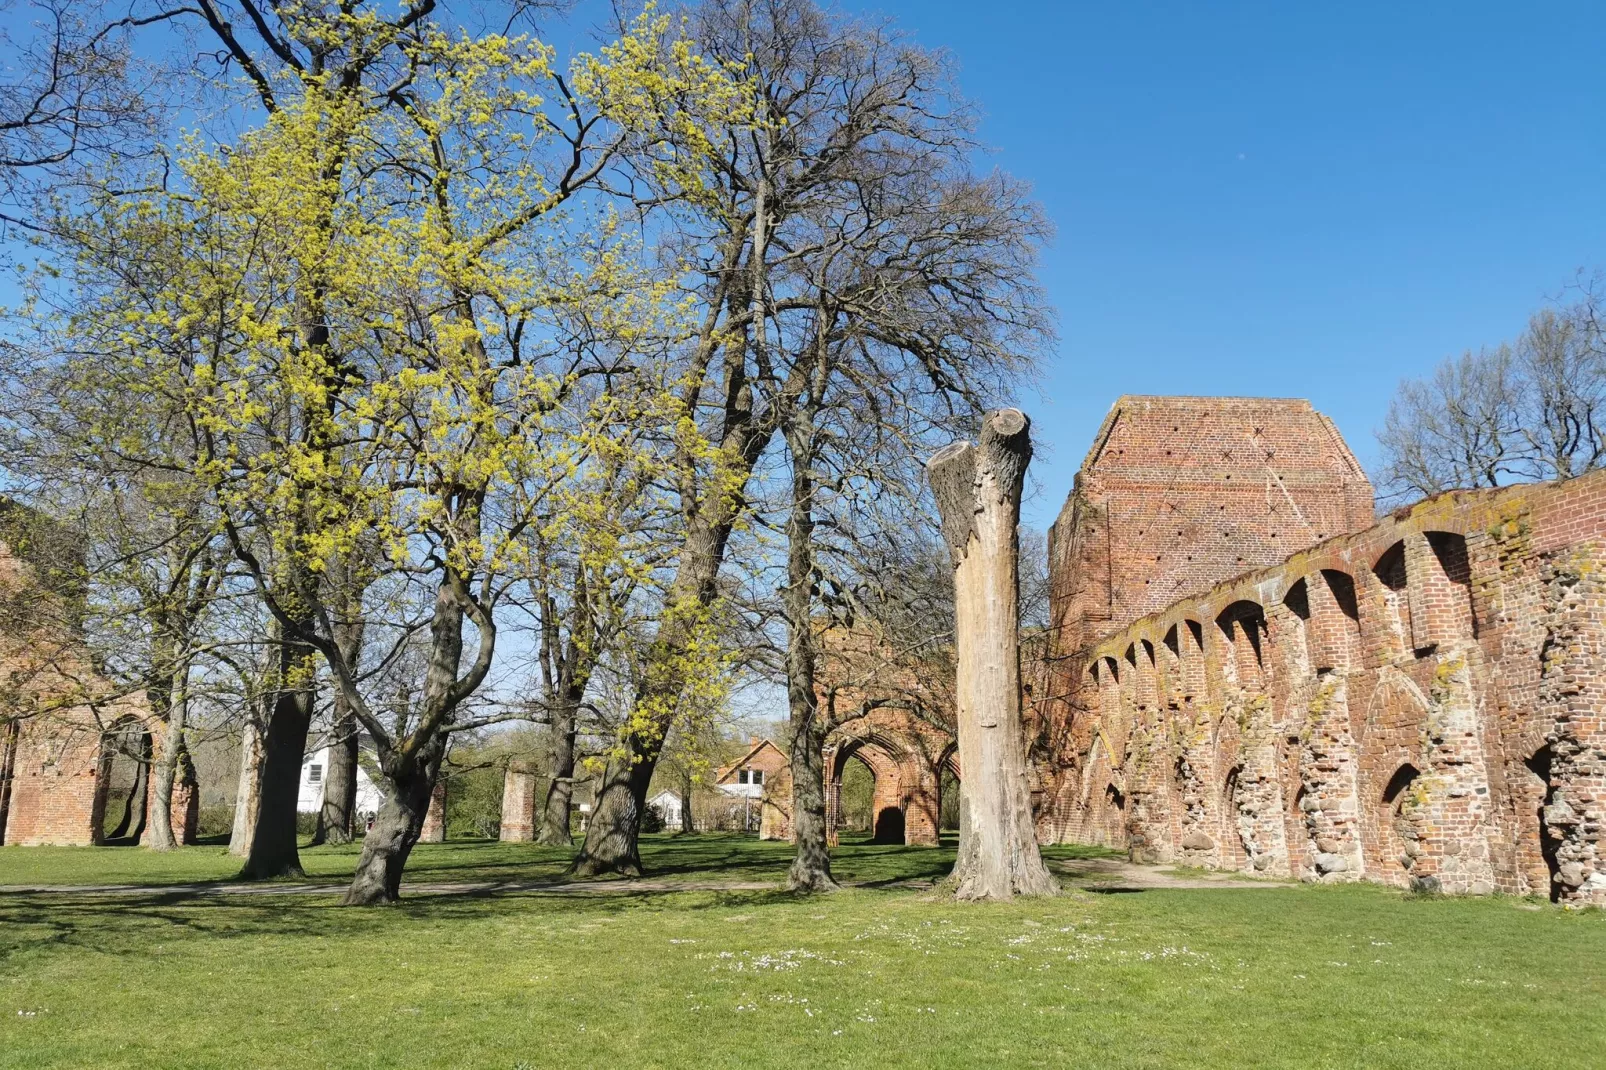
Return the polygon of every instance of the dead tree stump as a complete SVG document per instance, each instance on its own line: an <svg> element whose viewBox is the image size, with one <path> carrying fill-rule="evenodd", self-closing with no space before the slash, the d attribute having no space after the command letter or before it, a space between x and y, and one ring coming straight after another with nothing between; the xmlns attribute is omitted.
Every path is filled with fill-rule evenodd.
<svg viewBox="0 0 1606 1070"><path fill-rule="evenodd" d="M964 441L954 442L933 455L927 465L955 575L958 743L960 758L961 826L959 851L952 878L960 899L1009 899L1017 895L1056 895L1059 886L1043 863L1035 836L1026 765L1026 748L1020 708L1018 549L1018 524L1023 480L1031 455L1028 418L1016 408L990 411L983 420L980 447Z"/></svg>

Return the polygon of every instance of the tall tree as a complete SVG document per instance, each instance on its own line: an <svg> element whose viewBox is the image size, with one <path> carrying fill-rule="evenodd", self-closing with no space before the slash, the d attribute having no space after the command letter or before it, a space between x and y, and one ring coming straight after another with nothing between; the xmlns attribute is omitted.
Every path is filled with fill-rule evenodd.
<svg viewBox="0 0 1606 1070"><path fill-rule="evenodd" d="M780 435L802 448L813 438L807 426L793 422L825 355L828 377L871 376L865 395L891 406L894 424L910 413L970 413L1037 353L1047 334L1031 278L1035 251L1047 228L1023 189L1005 176L977 178L967 171L972 124L943 58L915 47L884 25L860 23L823 11L807 0L713 0L696 9L693 25L702 51L743 67L761 95L758 122L729 132L703 185L718 193L681 222L686 244L700 251L704 283L696 294L704 322L687 353L685 402L717 449L707 456L679 455L673 472L683 520L666 615L654 638L654 671L645 674L638 705L610 759L575 873L638 874L640 816L675 696L687 683L676 667L698 639L719 593L718 577L734 532L749 513L754 475ZM801 676L810 626L794 627ZM790 688L805 723L808 687ZM808 482L810 459L805 455L797 474Z"/></svg>

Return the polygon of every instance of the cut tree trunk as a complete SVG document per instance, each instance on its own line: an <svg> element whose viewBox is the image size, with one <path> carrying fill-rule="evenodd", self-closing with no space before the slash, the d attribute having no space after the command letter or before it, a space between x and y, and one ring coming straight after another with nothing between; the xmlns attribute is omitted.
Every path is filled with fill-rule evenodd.
<svg viewBox="0 0 1606 1070"><path fill-rule="evenodd" d="M282 686L275 696L272 714L263 735L263 755L261 767L258 809L246 861L239 876L243 879L264 879L285 876L305 876L299 862L296 821L300 777L305 757L305 747L314 709L314 693L310 687L292 689ZM300 649L285 643L280 680L291 680L301 669Z"/></svg>
<svg viewBox="0 0 1606 1070"><path fill-rule="evenodd" d="M229 845L229 854L243 858L248 856L260 800L260 778L262 758L262 730L255 715L248 717L242 728L241 755L233 825Z"/></svg>
<svg viewBox="0 0 1606 1070"><path fill-rule="evenodd" d="M365 837L353 880L342 900L342 905L353 906L385 905L397 902L402 875L411 850L419 840L444 753L444 738L437 736L426 753L392 776L385 776L387 792Z"/></svg>
<svg viewBox="0 0 1606 1070"><path fill-rule="evenodd" d="M929 459L928 470L954 569L956 609L957 720L963 802L959 854L951 877L957 899L1009 899L1017 895L1054 895L1059 887L1042 861L1035 834L1026 764L1026 748L1021 713L1018 619L1018 521L1022 486L1031 451L1028 419L1017 409L1001 409L985 415L979 448L968 442L953 442Z"/></svg>

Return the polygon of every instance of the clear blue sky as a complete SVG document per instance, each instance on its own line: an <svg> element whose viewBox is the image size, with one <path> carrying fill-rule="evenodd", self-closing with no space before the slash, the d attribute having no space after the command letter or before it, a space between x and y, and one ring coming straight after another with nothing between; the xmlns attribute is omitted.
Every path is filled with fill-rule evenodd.
<svg viewBox="0 0 1606 1070"><path fill-rule="evenodd" d="M1585 268L1606 268L1606 2L1262 4L882 0L843 8L891 15L924 45L952 50L960 63L962 88L982 109L996 165L1032 182L1059 231L1042 276L1060 318L1062 341L1039 398L1021 398L1039 429L1038 492L1026 515L1035 527L1051 523L1101 417L1122 392L1304 396L1336 421L1365 465L1375 460L1374 431L1401 376L1422 374L1446 355L1513 336L1531 311Z"/></svg>

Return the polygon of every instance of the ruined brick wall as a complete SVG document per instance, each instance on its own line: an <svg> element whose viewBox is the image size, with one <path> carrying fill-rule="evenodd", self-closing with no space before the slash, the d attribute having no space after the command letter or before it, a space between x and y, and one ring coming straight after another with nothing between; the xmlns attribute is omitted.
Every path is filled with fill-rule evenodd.
<svg viewBox="0 0 1606 1070"><path fill-rule="evenodd" d="M1039 825L1043 837L1125 845L1135 857L1328 881L1364 879L1457 892L1539 894L1570 903L1606 903L1606 472L1566 482L1440 495L1351 534L1342 534L1148 612L1052 662L1064 714L1078 723L1063 733L1069 753L1049 771L1056 783Z"/></svg>
<svg viewBox="0 0 1606 1070"><path fill-rule="evenodd" d="M533 842L535 838L537 805L537 780L533 766L528 761L514 760L509 763L504 775L504 790L501 806L499 840L506 842Z"/></svg>
<svg viewBox="0 0 1606 1070"><path fill-rule="evenodd" d="M1276 563L1293 552L1334 535L1364 529L1373 521L1373 489L1332 423L1303 400L1281 399L1123 396L1113 405L1076 477L1075 485L1049 535L1052 616L1057 652L1068 653L1177 599L1250 569Z"/></svg>
<svg viewBox="0 0 1606 1070"><path fill-rule="evenodd" d="M1042 664L1030 666L1026 677L1036 683L1031 727L1040 836L1051 841L1070 835L1074 814L1065 795L1095 741L1096 723L1082 679L1088 649L1106 636L1178 599L1255 568L1275 564L1291 553L1335 535L1365 529L1373 520L1372 487L1331 421L1300 399L1122 396L1102 423L1059 516L1049 532L1050 628ZM1097 829L1092 834L1103 843L1112 835Z"/></svg>

